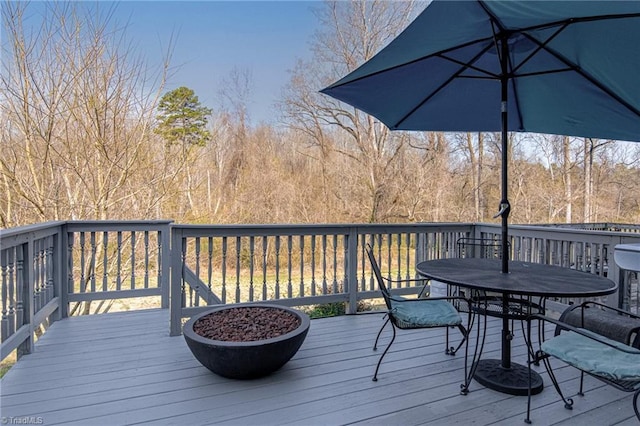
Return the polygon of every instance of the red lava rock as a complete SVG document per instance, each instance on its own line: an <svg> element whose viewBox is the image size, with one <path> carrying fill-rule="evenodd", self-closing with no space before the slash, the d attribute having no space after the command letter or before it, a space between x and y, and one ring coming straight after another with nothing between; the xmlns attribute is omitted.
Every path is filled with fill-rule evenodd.
<svg viewBox="0 0 640 426"><path fill-rule="evenodd" d="M300 324L300 320L296 315L280 309L268 307L238 307L218 311L205 316L196 321L193 326L193 331L203 337L215 340L240 342L262 340L276 337L294 331Z"/></svg>

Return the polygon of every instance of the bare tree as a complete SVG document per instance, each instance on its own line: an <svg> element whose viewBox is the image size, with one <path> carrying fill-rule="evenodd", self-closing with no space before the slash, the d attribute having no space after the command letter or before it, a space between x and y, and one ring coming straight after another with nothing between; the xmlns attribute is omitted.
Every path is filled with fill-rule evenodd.
<svg viewBox="0 0 640 426"><path fill-rule="evenodd" d="M318 149L320 161L327 162L333 152L346 157L354 163L352 171L360 174L361 183L357 187L366 188L368 195L368 221L385 220L384 205L393 201L397 194L392 193L394 174L393 163L400 157L406 138L398 135L391 135L388 129L372 117L318 93L317 91L371 58L408 24L416 12L414 2L393 2L377 1L327 2L317 13L322 28L312 41L313 59L308 63L300 62L292 72L291 82L284 95L282 106L285 119L291 127L304 133ZM343 136L339 135L337 140L332 133L332 128L339 128ZM330 188L325 188L323 192L327 194Z"/></svg>
<svg viewBox="0 0 640 426"><path fill-rule="evenodd" d="M584 185L583 212L583 222L587 223L597 221L597 213L594 208L594 163L596 156L598 150L614 142L610 140L601 140L590 138L584 138L583 143L584 166L583 187Z"/></svg>
<svg viewBox="0 0 640 426"><path fill-rule="evenodd" d="M45 3L44 16L38 28L26 23L28 3L10 2L3 5L2 16L8 37L5 47L1 85L3 104L2 138L5 143L0 163L4 181L10 185L20 202L30 205L38 216L24 217L26 221L71 218L75 219L90 218L105 219L117 215L110 211L128 204L134 205L138 196L152 188L155 180L161 178L147 173L145 166L152 164L150 156L150 128L154 109L164 80L166 67L153 75L148 73L142 58L137 57L121 30L112 30L113 7L103 9L100 4L85 7L78 3ZM137 175L141 185L133 187L126 184Z"/></svg>

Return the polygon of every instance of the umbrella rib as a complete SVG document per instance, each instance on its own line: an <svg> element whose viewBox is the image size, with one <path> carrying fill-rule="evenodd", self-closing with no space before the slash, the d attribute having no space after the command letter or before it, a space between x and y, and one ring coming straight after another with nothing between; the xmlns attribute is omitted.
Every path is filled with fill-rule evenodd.
<svg viewBox="0 0 640 426"><path fill-rule="evenodd" d="M462 66L466 69L474 70L487 75L489 77L471 76L460 76L460 78L466 78L491 79L498 79L500 78L499 74L494 73L484 69L474 66L473 63L478 58L476 57L468 63L446 56L443 54L433 55L443 59ZM481 53L483 54L489 49L489 45L487 48L483 49Z"/></svg>
<svg viewBox="0 0 640 426"><path fill-rule="evenodd" d="M578 23L617 19L640 18L640 13L629 13L627 14L616 14L582 17L575 17L549 23L541 24L512 31L522 34L531 41L538 45L538 48L516 67L511 70L514 77L518 69L522 66L541 49L546 51L568 66L570 70L574 71L632 112L635 116L640 116L640 110L632 105L588 74L583 69L578 67L562 55L547 46L548 42L554 38L565 29L570 26ZM542 44L526 33L532 31L547 28L557 27L561 27ZM484 0L478 0L481 6L490 18L491 22L499 28L499 34L511 32L505 28L500 21L486 6ZM560 69L558 70L551 70L544 72L524 74L517 77L522 77L532 75L538 75L565 71ZM494 40L496 36L494 29ZM519 114L519 108L516 109Z"/></svg>
<svg viewBox="0 0 640 426"><path fill-rule="evenodd" d="M626 14L616 14L604 15L581 17L574 17L532 26L517 29L517 32L524 32L559 26L566 26L578 23L617 19L640 18L640 13L628 13Z"/></svg>
<svg viewBox="0 0 640 426"><path fill-rule="evenodd" d="M464 63L456 61L451 61L460 65L461 65L461 68L453 74L419 103L398 120L394 125L389 128L396 129L418 109L438 93L452 81L459 77L460 74L469 68L473 68L470 65L478 60L492 45L488 45L476 54L468 63ZM451 60L451 58L441 56L442 52L437 55L447 60ZM478 68L478 70L490 75L492 74ZM430 57L436 56L436 55L430 55Z"/></svg>
<svg viewBox="0 0 640 426"><path fill-rule="evenodd" d="M523 60L515 67L512 70L513 75L515 75L519 69L523 66L539 52L542 50L549 51L547 47L548 43L555 38L570 25L567 23L563 25L555 32L545 40L542 42L540 42L529 34L525 32L521 32L520 34L524 35L528 40L537 45L536 49L535 49Z"/></svg>
<svg viewBox="0 0 640 426"><path fill-rule="evenodd" d="M345 85L354 83L364 79L368 78L390 71L416 63L425 60L435 57L439 57L464 65L468 65L443 55L447 54L449 52L473 45L474 44L481 43L491 39L491 37L484 37L450 48L439 51L423 56L421 56L406 62L400 63L396 65L384 68L377 71L368 73L347 81L342 82L341 80L331 85L324 89L320 90L321 93L325 93L328 90L337 88ZM484 70L478 69L479 71L491 74ZM484 49L482 53L487 52ZM477 56L473 59L476 60Z"/></svg>
<svg viewBox="0 0 640 426"><path fill-rule="evenodd" d="M570 68L568 69L580 75L615 100L625 107L638 117L640 117L640 110L622 98L618 95L582 69L554 50L546 46L545 50ZM555 72L550 70L548 73Z"/></svg>

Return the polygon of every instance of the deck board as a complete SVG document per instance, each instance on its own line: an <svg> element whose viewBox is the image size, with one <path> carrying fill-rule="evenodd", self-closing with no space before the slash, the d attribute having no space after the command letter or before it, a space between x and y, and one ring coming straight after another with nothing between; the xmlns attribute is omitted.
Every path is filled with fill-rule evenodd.
<svg viewBox="0 0 640 426"><path fill-rule="evenodd" d="M114 425L137 424L172 425L226 424L249 425L334 425L343 424L398 425L450 424L503 425L523 424L526 408L526 397L516 397L489 390L474 382L469 395L459 395L459 386L463 379L464 357L462 351L452 357L444 354L444 333L442 329L401 332L381 367L378 383L371 380L375 365L391 333L384 332L379 352L372 351L373 340L383 321L382 315L370 314L313 320L306 341L294 358L275 374L258 380L242 381L226 379L209 372L193 358L183 338L169 336L169 313L165 309L72 318L56 322L36 344L36 352L22 358L2 379L0 408L4 417L37 416L47 425ZM565 410L541 367L547 389L533 398L532 417L535 425L637 424L631 404L631 396L588 377L585 383L586 397L575 396L574 410ZM484 357L499 357L500 322L490 320ZM578 370L558 365L557 376L570 395L578 391ZM527 358L524 343L518 331L512 350L514 359L522 362ZM452 330L452 338L457 339L458 333Z"/></svg>

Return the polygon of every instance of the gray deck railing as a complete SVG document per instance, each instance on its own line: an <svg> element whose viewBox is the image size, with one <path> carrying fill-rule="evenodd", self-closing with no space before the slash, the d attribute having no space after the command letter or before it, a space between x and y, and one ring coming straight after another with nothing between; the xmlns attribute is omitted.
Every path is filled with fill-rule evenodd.
<svg viewBox="0 0 640 426"><path fill-rule="evenodd" d="M17 350L17 356L31 352L36 338L43 333L52 322L70 315L106 312L114 300L155 296L160 299L159 306L169 308L169 266L170 248L169 241L170 221L72 221L68 222L50 222L0 231L0 270L2 307L1 330L1 356L4 360L12 351Z"/></svg>
<svg viewBox="0 0 640 426"><path fill-rule="evenodd" d="M62 230L64 222L52 222L4 231L0 235L0 264L2 303L2 317L0 325L2 343L1 356L3 360L13 351L17 349L18 357L33 350L34 336L38 327L46 322L53 322L61 317L62 280L61 269L55 266L63 262Z"/></svg>
<svg viewBox="0 0 640 426"><path fill-rule="evenodd" d="M358 301L378 296L378 291L364 254L364 246L370 242L383 262L386 274L393 278L415 277L415 266L420 260L455 256L457 239L473 234L473 224L404 224L400 225L248 225L230 226L172 225L172 334L180 334L181 318L189 317L213 304L244 303L267 301L292 306L314 305L341 302L347 303L347 313L356 313ZM413 287L394 289L400 293L416 292Z"/></svg>
<svg viewBox="0 0 640 426"><path fill-rule="evenodd" d="M114 300L157 299L156 306L171 309L171 333L179 335L182 319L213 305L266 301L293 306L345 303L349 313L355 312L360 301L378 297L377 287L365 258L364 246L371 242L385 275L391 278L415 277L415 265L423 260L460 256L460 237L500 240L500 226L488 224L432 223L387 225L180 225L165 221L70 221L52 222L0 231L0 266L2 290L2 360L15 349L19 355L31 351L35 340L52 321L72 315L107 312ZM510 229L511 259L558 265L607 276L620 284L620 293L609 298L609 303L637 311L638 290L636 274L622 274L613 262L613 247L621 243L640 243L640 233L512 225ZM417 291L413 286L394 290L407 294Z"/></svg>

